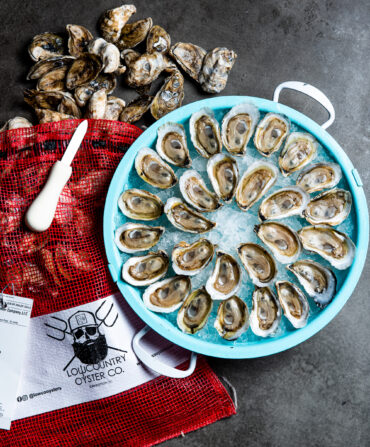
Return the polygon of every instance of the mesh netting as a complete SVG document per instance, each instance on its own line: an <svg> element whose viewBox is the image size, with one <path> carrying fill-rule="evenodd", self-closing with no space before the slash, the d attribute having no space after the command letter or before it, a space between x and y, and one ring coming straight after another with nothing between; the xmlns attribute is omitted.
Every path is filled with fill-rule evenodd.
<svg viewBox="0 0 370 447"><path fill-rule="evenodd" d="M105 297L117 291L108 271L102 235L103 207L108 186L115 169L128 148L141 132L136 126L113 121L89 120L89 129L73 163L73 174L61 196L52 226L45 233L32 233L24 226L23 219L25 212L44 184L50 168L63 154L79 120L70 120L0 133L0 280L2 288L12 282L16 294L34 299L32 317L69 308ZM114 396L13 422L11 432L0 432L0 445L55 446L109 446L113 445L142 446L152 445L178 435L199 428L236 412L229 395L204 360L200 358L196 371L191 377L179 380L160 377L136 388Z"/></svg>

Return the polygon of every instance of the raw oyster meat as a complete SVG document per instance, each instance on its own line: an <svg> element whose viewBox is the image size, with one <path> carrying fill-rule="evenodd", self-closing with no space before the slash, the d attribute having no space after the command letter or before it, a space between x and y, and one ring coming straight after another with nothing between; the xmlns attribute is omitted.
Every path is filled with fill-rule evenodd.
<svg viewBox="0 0 370 447"><path fill-rule="evenodd" d="M275 152L279 150L284 140L288 134L290 126L288 121L281 115L273 113L267 113L259 123L255 132L254 141L255 146L261 155L268 157Z"/></svg>
<svg viewBox="0 0 370 447"><path fill-rule="evenodd" d="M318 144L315 138L311 135L307 133L298 132L294 132L289 135L281 152L279 158L279 166L281 171L284 176L287 176L301 169L316 157Z"/></svg>
<svg viewBox="0 0 370 447"><path fill-rule="evenodd" d="M171 45L171 40L169 35L162 27L158 25L154 25L150 30L147 37L146 48L148 53L158 52L166 54L169 50Z"/></svg>
<svg viewBox="0 0 370 447"><path fill-rule="evenodd" d="M345 234L334 229L327 225L318 225L305 227L299 230L298 234L303 246L306 250L314 252L318 254L328 261L329 261L332 266L340 270L347 269L352 264L355 254L356 249L354 244L350 238Z"/></svg>
<svg viewBox="0 0 370 447"><path fill-rule="evenodd" d="M258 108L250 103L242 103L233 107L224 117L222 122L221 133L222 141L227 151L233 155L238 156L244 155L246 151L248 143L253 133L260 116Z"/></svg>
<svg viewBox="0 0 370 447"><path fill-rule="evenodd" d="M222 154L217 154L210 158L207 164L207 172L213 188L218 197L227 203L231 202L235 194L238 185L239 177L238 165L233 157L220 153Z"/></svg>
<svg viewBox="0 0 370 447"><path fill-rule="evenodd" d="M194 210L188 206L180 199L175 197L167 200L164 210L167 217L172 224L177 228L183 231L193 233L204 233L209 231L213 229L216 225L216 223L211 221L205 217L200 213Z"/></svg>
<svg viewBox="0 0 370 447"><path fill-rule="evenodd" d="M145 286L153 283L165 276L169 266L169 258L165 251L158 251L156 252L150 252L143 256L133 256L124 263L122 269L122 279L126 282L134 286Z"/></svg>
<svg viewBox="0 0 370 447"><path fill-rule="evenodd" d="M164 205L159 197L147 191L133 188L134 189L128 189L121 194L118 201L118 205L123 214L132 219L145 220L154 220L160 217L163 213Z"/></svg>
<svg viewBox="0 0 370 447"><path fill-rule="evenodd" d="M136 13L136 7L133 5L122 5L122 6L109 10L105 11L100 20L100 28L102 35L104 39L110 42L116 42L119 38L121 34L123 28L132 15Z"/></svg>
<svg viewBox="0 0 370 447"><path fill-rule="evenodd" d="M186 299L179 310L177 318L177 324L182 331L189 334L194 334L203 328L207 321L212 309L213 303L211 298L203 286L202 288L194 290Z"/></svg>
<svg viewBox="0 0 370 447"><path fill-rule="evenodd" d="M339 165L335 163L316 163L308 166L301 172L297 179L296 184L306 191L308 193L316 192L321 190L335 187L338 184L342 177L342 173L341 169Z"/></svg>
<svg viewBox="0 0 370 447"><path fill-rule="evenodd" d="M282 263L286 263L293 262L297 259L301 252L301 245L300 240L296 232L288 226L277 222L267 221L254 227L254 230L259 238L268 246L277 260Z"/></svg>
<svg viewBox="0 0 370 447"><path fill-rule="evenodd" d="M218 93L224 89L226 85L229 73L236 61L237 55L234 51L226 48L216 48L206 54L203 60L203 64L198 79L201 86L204 91L210 93Z"/></svg>
<svg viewBox="0 0 370 447"><path fill-rule="evenodd" d="M335 292L337 280L333 272L328 268L314 261L306 259L307 260L299 260L287 267L287 269L295 275L307 293L315 302L319 307L323 308L333 299Z"/></svg>
<svg viewBox="0 0 370 447"><path fill-rule="evenodd" d="M278 281L275 285L279 300L285 316L295 328L300 328L304 327L307 323L309 312L309 305L307 299L302 291L294 284L288 281Z"/></svg>
<svg viewBox="0 0 370 447"><path fill-rule="evenodd" d="M189 294L191 290L191 280L189 276L174 276L176 277L167 278L150 285L145 291L143 295L143 301L147 308L153 311L163 313L169 313L178 309Z"/></svg>
<svg viewBox="0 0 370 447"><path fill-rule="evenodd" d="M150 108L152 116L157 120L159 119L168 113L180 107L184 98L184 79L180 71L176 69L167 78L162 86L155 96L151 104Z"/></svg>
<svg viewBox="0 0 370 447"><path fill-rule="evenodd" d="M199 173L195 170L186 170L179 179L180 190L185 201L201 212L211 212L217 210L221 205L216 194L210 191Z"/></svg>
<svg viewBox="0 0 370 447"><path fill-rule="evenodd" d="M206 289L211 296L212 299L217 300L224 300L236 294L240 287L242 274L238 262L230 254L220 251L216 252L216 261L214 269L206 284Z"/></svg>
<svg viewBox="0 0 370 447"><path fill-rule="evenodd" d="M48 32L44 32L46 33L39 34L34 37L31 43L28 48L29 54L32 60L37 61L63 55L64 51L64 43L62 37L56 34Z"/></svg>
<svg viewBox="0 0 370 447"><path fill-rule="evenodd" d="M244 267L253 283L257 286L261 287L266 286L272 283L276 276L277 270L275 262L271 255L262 247L260 245L253 243L243 243L238 248L238 254Z"/></svg>
<svg viewBox="0 0 370 447"><path fill-rule="evenodd" d="M298 186L290 186L288 187L282 188L276 191L262 201L258 212L260 220L279 219L295 215L300 215L305 209L310 199L308 194Z"/></svg>
<svg viewBox="0 0 370 447"><path fill-rule="evenodd" d="M129 222L116 229L115 240L116 244L121 251L127 253L133 253L148 250L158 243L165 231L165 228L160 226L154 227L148 225Z"/></svg>
<svg viewBox="0 0 370 447"><path fill-rule="evenodd" d="M250 326L252 330L257 336L266 337L275 333L280 323L282 314L279 301L269 287L262 287L260 288L256 287L253 293L252 300L253 300L252 309L250 316Z"/></svg>
<svg viewBox="0 0 370 447"><path fill-rule="evenodd" d="M157 133L158 136L156 145L156 149L159 155L166 161L176 166L187 167L191 166L191 160L187 144L185 131L183 126L180 124L172 122L167 122L159 127Z"/></svg>
<svg viewBox="0 0 370 447"><path fill-rule="evenodd" d="M308 222L314 225L319 224L327 224L332 226L336 226L343 222L348 216L351 210L352 201L352 197L349 191L335 188L320 194L311 199L304 211L303 215Z"/></svg>
<svg viewBox="0 0 370 447"><path fill-rule="evenodd" d="M215 247L210 241L204 238L202 238L191 244L183 241L174 246L172 253L172 261L173 269L176 274L193 276L197 274L207 266L211 261L214 255Z"/></svg>
<svg viewBox="0 0 370 447"><path fill-rule="evenodd" d="M93 40L93 36L89 30L82 26L78 25L69 24L65 26L69 35L68 44L68 49L71 56L78 58L82 53L86 52L89 43Z"/></svg>
<svg viewBox="0 0 370 447"><path fill-rule="evenodd" d="M149 148L142 148L135 157L135 168L139 176L145 181L153 186L162 189L167 189L173 187L177 182L177 178L171 167L161 159L157 152Z"/></svg>
<svg viewBox="0 0 370 447"><path fill-rule="evenodd" d="M212 110L208 108L203 108L197 112L193 113L189 123L191 140L198 153L205 158L209 158L214 155L221 152L222 148L222 143L221 141L219 123L215 118Z"/></svg>
<svg viewBox="0 0 370 447"><path fill-rule="evenodd" d="M203 63L204 58L207 53L204 49L194 44L188 43L179 42L172 46L170 50L170 54L175 60L178 64L189 76L198 81L199 76Z"/></svg>
<svg viewBox="0 0 370 447"><path fill-rule="evenodd" d="M241 210L246 211L252 207L273 185L276 181L278 174L278 170L272 163L257 161L250 166L240 179L236 192L236 200L237 204Z"/></svg>
<svg viewBox="0 0 370 447"><path fill-rule="evenodd" d="M234 340L241 336L245 332L246 332L249 326L249 312L247 306L238 296L234 295L229 298L221 302L218 308L216 320L214 326L221 337L227 340Z"/></svg>

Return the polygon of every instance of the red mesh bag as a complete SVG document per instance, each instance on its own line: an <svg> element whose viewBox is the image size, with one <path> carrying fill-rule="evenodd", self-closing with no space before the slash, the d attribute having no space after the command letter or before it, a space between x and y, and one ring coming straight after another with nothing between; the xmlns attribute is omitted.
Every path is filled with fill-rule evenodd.
<svg viewBox="0 0 370 447"><path fill-rule="evenodd" d="M129 147L142 131L135 126L113 121L90 120L88 131L73 163L73 173L60 198L53 224L47 232L37 234L28 231L23 222L24 213L43 185L53 163L61 158L79 120L70 120L0 133L0 279L2 288L12 282L16 294L34 299L33 317L73 307L108 296L117 291L108 271L102 235L103 206L110 180L119 162ZM196 370L192 376L184 379L171 379L162 376L128 391L103 399L66 408L13 422L10 432L0 431L0 446L25 446L150 446L175 436L194 430L235 413L235 408L225 389L203 358L199 358Z"/></svg>

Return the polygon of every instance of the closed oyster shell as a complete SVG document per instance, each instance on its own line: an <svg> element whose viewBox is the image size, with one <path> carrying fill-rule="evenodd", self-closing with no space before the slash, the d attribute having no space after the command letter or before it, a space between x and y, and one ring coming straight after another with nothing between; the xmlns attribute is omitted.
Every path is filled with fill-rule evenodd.
<svg viewBox="0 0 370 447"><path fill-rule="evenodd" d="M285 316L291 323L295 328L300 328L304 327L307 323L308 318L309 314L309 305L307 299L302 291L294 284L288 281L278 281L275 285L280 303L283 310Z"/></svg>
<svg viewBox="0 0 370 447"><path fill-rule="evenodd" d="M190 244L184 241L181 242L175 245L172 252L172 266L176 274L193 276L197 274L207 266L211 261L214 255L215 247L210 241L204 238L202 238Z"/></svg>
<svg viewBox="0 0 370 447"><path fill-rule="evenodd" d="M25 89L24 92L24 98L25 102L36 110L43 109L58 113L61 113L65 115L71 115L72 117L79 118L81 117L81 113L73 98L70 94L65 92L47 91L41 91ZM45 112L43 116L47 117L52 115Z"/></svg>
<svg viewBox="0 0 370 447"><path fill-rule="evenodd" d="M282 150L279 157L279 166L281 171L284 176L288 176L301 169L316 157L318 144L315 138L311 135L307 133L297 132L292 132L288 137Z"/></svg>
<svg viewBox="0 0 370 447"><path fill-rule="evenodd" d="M173 122L167 122L159 127L157 131L158 139L157 137L156 149L161 158L170 163L176 166L187 167L191 166L191 161L189 151L187 144L185 131L183 125Z"/></svg>
<svg viewBox="0 0 370 447"><path fill-rule="evenodd" d="M203 212L211 212L217 210L221 205L217 197L217 195L209 190L201 176L196 170L187 170L181 175L179 182L180 190L186 202L193 206L196 210Z"/></svg>
<svg viewBox="0 0 370 447"><path fill-rule="evenodd" d="M315 302L320 308L325 307L334 298L337 280L334 274L331 270L316 262L307 259L305 260L299 260L287 267L287 269L295 275L307 293Z"/></svg>
<svg viewBox="0 0 370 447"><path fill-rule="evenodd" d="M115 43L120 50L126 49L134 47L146 39L147 35L153 24L152 18L148 16L148 18L136 21L137 22L127 23L123 28L121 34L119 38Z"/></svg>
<svg viewBox="0 0 370 447"><path fill-rule="evenodd" d="M211 221L205 217L200 213L194 210L188 206L179 198L174 197L167 200L164 210L167 217L172 224L177 228L183 231L191 233L204 233L209 231L213 229L216 225L216 223Z"/></svg>
<svg viewBox="0 0 370 447"><path fill-rule="evenodd" d="M216 261L214 269L206 284L206 289L213 300L224 300L236 294L240 288L242 275L239 265L235 259L229 254L221 251L217 251L216 256Z"/></svg>
<svg viewBox="0 0 370 447"><path fill-rule="evenodd" d="M301 215L309 202L309 195L298 186L290 186L279 189L263 200L259 208L259 212L258 213L260 220L279 219L295 215Z"/></svg>
<svg viewBox="0 0 370 447"><path fill-rule="evenodd" d="M221 132L222 141L227 151L236 156L241 156L245 154L248 143L253 133L260 116L258 108L250 103L242 103L233 107L223 118Z"/></svg>
<svg viewBox="0 0 370 447"><path fill-rule="evenodd" d="M250 317L250 326L252 330L257 336L266 337L274 334L277 330L281 320L281 314L282 316L281 307L279 301L269 287L262 287L260 288L256 287L252 297L253 305Z"/></svg>
<svg viewBox="0 0 370 447"><path fill-rule="evenodd" d="M177 324L182 331L189 334L194 334L203 328L212 310L213 303L211 298L203 286L202 288L193 291L186 299L179 310L177 318Z"/></svg>
<svg viewBox="0 0 370 447"><path fill-rule="evenodd" d="M230 203L235 194L239 179L238 165L233 157L220 153L222 154L217 154L210 158L207 164L207 172L213 188L218 197L227 203Z"/></svg>
<svg viewBox="0 0 370 447"><path fill-rule="evenodd" d="M316 163L308 166L301 172L296 181L296 185L301 187L303 189L308 193L316 192L321 190L335 187L338 184L342 177L342 173L341 169L339 165L335 163Z"/></svg>
<svg viewBox="0 0 370 447"><path fill-rule="evenodd" d="M40 124L52 122L56 122L64 120L75 119L75 117L71 115L66 114L59 112L46 109L37 109L36 107L35 112L36 114Z"/></svg>
<svg viewBox="0 0 370 447"><path fill-rule="evenodd" d="M64 54L64 42L61 36L48 32L44 32L46 33L39 34L34 37L31 43L28 48L29 56L36 62L40 60L46 59L57 56L60 56Z"/></svg>
<svg viewBox="0 0 370 447"><path fill-rule="evenodd" d="M146 45L147 53L159 52L165 54L169 51L171 44L171 40L169 34L162 27L158 25L154 25L150 30L147 36L147 40Z"/></svg>
<svg viewBox="0 0 370 447"><path fill-rule="evenodd" d="M74 92L74 96L78 105L82 107L86 105L93 94L95 92L102 89L105 89L108 95L112 93L116 87L117 83L116 79L113 74L106 74L100 73L97 78L91 81L76 88Z"/></svg>
<svg viewBox="0 0 370 447"><path fill-rule="evenodd" d="M120 98L113 96L108 96L107 98L107 102L103 119L112 120L118 120L126 104L124 100Z"/></svg>
<svg viewBox="0 0 370 447"><path fill-rule="evenodd" d="M278 151L287 135L288 135L290 126L288 121L281 115L273 113L267 113L257 126L254 138L254 145L261 155L268 157L275 152Z"/></svg>
<svg viewBox="0 0 370 447"><path fill-rule="evenodd" d="M127 61L127 55L125 57L125 61L127 66L127 70L125 76L126 83L130 86L134 88L145 86L150 84L157 79L160 74L166 69L168 69L168 59L161 53L156 52L151 54L146 53L130 60L129 64ZM129 54L133 54L131 51Z"/></svg>
<svg viewBox="0 0 370 447"><path fill-rule="evenodd" d="M151 248L157 244L165 231L165 228L160 226L154 227L148 225L129 222L117 228L115 235L115 242L120 251L131 254L136 252L145 251Z"/></svg>
<svg viewBox="0 0 370 447"><path fill-rule="evenodd" d="M238 254L244 267L253 283L257 286L261 287L269 285L272 283L276 276L277 270L275 262L271 255L262 247L260 245L253 243L243 243L238 248Z"/></svg>
<svg viewBox="0 0 370 447"><path fill-rule="evenodd" d="M135 157L135 168L139 176L145 181L153 186L163 189L167 189L173 187L177 182L177 178L174 172L170 166L162 160L156 152L149 148L142 148Z"/></svg>
<svg viewBox="0 0 370 447"><path fill-rule="evenodd" d="M128 189L121 194L118 201L118 205L123 214L128 217L134 219L147 221L150 220L154 220L158 218L162 215L164 207L163 203L159 197L147 191L134 188Z"/></svg>
<svg viewBox="0 0 370 447"><path fill-rule="evenodd" d="M241 336L245 332L246 332L249 326L249 312L246 304L238 296L234 295L219 304L216 320L214 326L221 337L227 340L234 340Z"/></svg>
<svg viewBox="0 0 370 447"><path fill-rule="evenodd" d="M12 119L8 120L0 130L0 132L21 128L26 128L33 127L33 125L30 121L25 118L20 116L17 116Z"/></svg>
<svg viewBox="0 0 370 447"><path fill-rule="evenodd" d="M172 46L170 50L170 54L175 60L178 64L189 76L198 81L199 76L203 63L204 58L207 53L204 49L194 44L188 43L179 42Z"/></svg>
<svg viewBox="0 0 370 447"><path fill-rule="evenodd" d="M151 104L150 108L152 116L157 120L161 118L165 115L181 106L184 98L184 79L182 75L179 70L174 70L169 77L167 77L164 83L160 89L156 94Z"/></svg>
<svg viewBox="0 0 370 447"><path fill-rule="evenodd" d="M232 50L225 48L216 48L207 53L203 60L203 64L198 78L202 88L205 92L212 93L218 93L225 88L228 78L229 73L233 66L238 55Z"/></svg>
<svg viewBox="0 0 370 447"><path fill-rule="evenodd" d="M155 312L165 313L169 313L179 308L191 291L191 279L187 276L174 276L176 277L167 278L150 285L145 291L143 295L143 301L147 308Z"/></svg>
<svg viewBox="0 0 370 447"><path fill-rule="evenodd" d="M133 123L141 119L145 112L146 113L150 106L153 99L153 96L144 95L140 96L129 103L125 107L122 111L119 120L125 122L129 123Z"/></svg>
<svg viewBox="0 0 370 447"><path fill-rule="evenodd" d="M317 253L329 262L334 267L340 270L347 269L352 263L355 255L356 247L350 238L345 234L326 225L306 226L297 232L304 248L309 251Z"/></svg>
<svg viewBox="0 0 370 447"><path fill-rule="evenodd" d="M48 73L56 69L58 69L64 66L70 66L75 59L69 56L60 56L58 57L54 57L46 59L42 59L32 66L30 70L27 75L27 80L32 80L41 78Z"/></svg>
<svg viewBox="0 0 370 447"><path fill-rule="evenodd" d="M114 73L119 68L120 64L120 52L118 48L113 44L108 42L101 38L99 38L90 42L89 47L88 45L89 52L98 56L101 58L103 65L103 73Z"/></svg>
<svg viewBox="0 0 370 447"><path fill-rule="evenodd" d="M78 58L82 53L86 52L88 44L93 40L93 36L89 30L83 26L79 25L67 24L66 29L69 35L68 44L68 49L71 56Z"/></svg>
<svg viewBox="0 0 370 447"><path fill-rule="evenodd" d="M193 113L190 119L189 126L191 139L194 146L198 153L205 158L209 158L214 155L221 152L222 146L219 124L215 118L212 110L208 108L203 108L197 112Z"/></svg>
<svg viewBox="0 0 370 447"><path fill-rule="evenodd" d="M123 28L132 15L136 13L136 7L133 5L122 5L122 6L109 10L105 11L100 20L100 28L103 38L108 41L115 43L119 38L121 34Z"/></svg>
<svg viewBox="0 0 370 447"><path fill-rule="evenodd" d="M165 276L169 266L169 258L165 251L158 251L156 252L150 252L143 256L133 256L124 263L122 269L122 279L126 282L134 286L144 286L152 284Z"/></svg>
<svg viewBox="0 0 370 447"><path fill-rule="evenodd" d="M272 163L257 161L252 164L243 175L240 180L236 192L236 200L237 204L241 210L246 211L252 207L275 183L278 175L278 170Z"/></svg>
<svg viewBox="0 0 370 447"><path fill-rule="evenodd" d="M107 104L107 95L105 89L102 89L95 92L91 97L89 101L86 116L86 118L95 119L103 119L105 112Z"/></svg>
<svg viewBox="0 0 370 447"><path fill-rule="evenodd" d="M336 188L322 193L312 198L303 212L303 215L308 222L314 225L319 224L327 224L333 226L339 225L341 223L347 218L351 210L352 200L351 192L338 188Z"/></svg>
<svg viewBox="0 0 370 447"><path fill-rule="evenodd" d="M69 66L65 65L60 67L46 73L38 80L37 84L36 89L42 91L61 91L65 90L65 78L67 73L69 69Z"/></svg>
<svg viewBox="0 0 370 447"><path fill-rule="evenodd" d="M69 90L72 90L80 86L92 81L96 79L102 69L102 64L101 59L97 56L93 54L87 53L83 53L79 58L74 61L69 70L66 77L66 85Z"/></svg>

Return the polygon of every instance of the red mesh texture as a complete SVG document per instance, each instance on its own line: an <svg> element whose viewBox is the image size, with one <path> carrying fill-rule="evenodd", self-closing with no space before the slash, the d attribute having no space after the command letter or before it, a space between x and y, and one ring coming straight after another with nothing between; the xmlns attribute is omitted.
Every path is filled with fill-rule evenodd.
<svg viewBox="0 0 370 447"><path fill-rule="evenodd" d="M105 297L117 291L108 271L102 235L102 226L104 201L111 178L119 162L128 148L141 132L136 126L113 121L89 120L89 129L73 163L73 174L61 196L53 223L48 231L40 234L29 232L23 222L24 213L43 186L51 165L62 156L79 120L70 120L0 133L0 281L2 287L13 282L16 294L34 298L33 316L59 311ZM192 377L179 380L162 377L120 394L97 401L79 405L13 422L11 432L0 432L0 446L149 446L186 432L196 429L235 413L235 408L227 392L202 357Z"/></svg>

